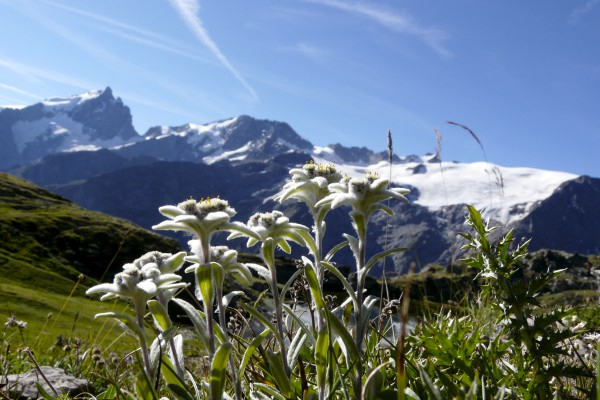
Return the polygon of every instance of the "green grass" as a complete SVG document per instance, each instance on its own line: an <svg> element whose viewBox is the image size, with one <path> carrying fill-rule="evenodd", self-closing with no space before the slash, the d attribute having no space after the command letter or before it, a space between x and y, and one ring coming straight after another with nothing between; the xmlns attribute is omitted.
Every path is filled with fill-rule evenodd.
<svg viewBox="0 0 600 400"><path fill-rule="evenodd" d="M124 220L84 209L57 195L48 192L26 181L0 172L0 297L0 353L9 361L8 373L23 372L31 368L31 362L26 360L20 350L27 346L31 348L41 364L62 366L80 375L82 365L75 352L88 355L87 365L91 349L99 347L106 356L111 354L121 358L136 347L136 341L128 335L112 319L94 319L95 314L108 311L130 312L127 304L121 301L104 303L84 296L85 290L102 280L106 281L125 264L152 250L174 252L180 249L175 241L155 234ZM7 328L3 324L12 316L28 324L21 332L17 327ZM58 337L62 338L60 345L56 345ZM66 343L71 351L63 350Z"/></svg>
<svg viewBox="0 0 600 400"><path fill-rule="evenodd" d="M113 320L105 319L94 319L94 315L101 312L114 311L122 312L130 307L122 301L105 303L79 296L68 297L68 295L47 292L43 290L30 288L13 282L3 282L0 286L0 322L4 323L12 315L18 320L27 321L27 326L20 335L17 328L3 328L5 342L15 349L25 346L29 346L39 354L43 354L44 350L51 348L59 336L66 338L80 338L86 347L97 346L105 350L122 354L134 347L135 341L127 335L123 335L123 331Z"/></svg>

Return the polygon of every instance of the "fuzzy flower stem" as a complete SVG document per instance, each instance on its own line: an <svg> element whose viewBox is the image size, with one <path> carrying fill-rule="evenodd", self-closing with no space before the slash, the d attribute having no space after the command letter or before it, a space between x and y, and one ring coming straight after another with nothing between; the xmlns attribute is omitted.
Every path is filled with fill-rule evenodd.
<svg viewBox="0 0 600 400"><path fill-rule="evenodd" d="M175 343L172 337L169 340L169 346L173 355L173 359L178 376L182 378L184 377L183 373L184 371L176 349ZM168 311L168 301L162 292L157 295L157 299L162 306Z"/></svg>
<svg viewBox="0 0 600 400"><path fill-rule="evenodd" d="M140 330L140 335L138 335L138 339L140 347L142 353L142 357L146 372L149 378L152 379L153 375L153 371L149 355L147 344L147 340L145 332L145 324L144 320L145 308L145 302L137 300L134 303L134 312L135 310L137 324Z"/></svg>
<svg viewBox="0 0 600 400"><path fill-rule="evenodd" d="M214 356L215 350L215 344L214 337L215 339L214 328L214 304L208 301L204 301L204 309L206 318L208 334L209 338L209 353L210 361L212 362ZM201 254L197 255L203 262L207 266L210 262L210 237L203 236L199 237L200 241L200 248Z"/></svg>
<svg viewBox="0 0 600 400"><path fill-rule="evenodd" d="M314 208L311 208L311 212L314 222L314 229L316 254L314 256L314 261L315 271L320 290L323 291L324 277L324 269L322 265L322 249L324 232L322 228L323 224L324 214L320 219L318 211ZM317 314L316 331L320 332L326 322L323 314L323 310L318 307L316 307Z"/></svg>
<svg viewBox="0 0 600 400"><path fill-rule="evenodd" d="M287 360L287 354L284 341L283 318L282 303L279 294L277 283L276 267L274 263L274 251L272 251L268 258L264 256L264 260L271 272L271 283L270 283L272 292L275 311L277 329L282 341L280 344L280 350L285 372L289 375L291 372Z"/></svg>
<svg viewBox="0 0 600 400"><path fill-rule="evenodd" d="M362 398L362 384L363 366L360 360L363 352L362 347L364 336L364 327L362 323L362 313L363 293L364 287L361 283L363 280L359 278L365 265L366 251L366 225L363 229L357 229L359 244L359 256L357 262L357 290L356 295L358 307L355 310L355 320L356 328L354 332L355 336L354 337L359 356L359 361L356 365L355 378L355 394L357 398Z"/></svg>
<svg viewBox="0 0 600 400"><path fill-rule="evenodd" d="M221 285L217 285L216 290L217 307L218 307L220 325L225 336L226 340L228 340L227 325L226 313L226 309L223 303L223 289ZM238 400L242 400L241 393L242 389L241 386L241 382L237 379L236 366L233 357L231 353L228 361L231 372L231 376L235 390L236 398Z"/></svg>

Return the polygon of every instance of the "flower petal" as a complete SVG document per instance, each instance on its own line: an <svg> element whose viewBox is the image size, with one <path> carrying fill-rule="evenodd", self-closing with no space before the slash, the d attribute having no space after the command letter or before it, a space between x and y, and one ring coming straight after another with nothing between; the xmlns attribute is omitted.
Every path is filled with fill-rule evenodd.
<svg viewBox="0 0 600 400"><path fill-rule="evenodd" d="M146 294L151 297L157 294L158 290L157 285L153 282L149 280L145 280L140 282L135 287Z"/></svg>
<svg viewBox="0 0 600 400"><path fill-rule="evenodd" d="M120 294L122 292L118 286L113 283L103 283L98 285L97 285L90 288L86 291L86 294L89 295L95 293L105 292L108 293Z"/></svg>
<svg viewBox="0 0 600 400"><path fill-rule="evenodd" d="M180 215L185 214L185 211L175 206L169 205L165 206L159 207L159 212L164 215L168 217L174 217Z"/></svg>

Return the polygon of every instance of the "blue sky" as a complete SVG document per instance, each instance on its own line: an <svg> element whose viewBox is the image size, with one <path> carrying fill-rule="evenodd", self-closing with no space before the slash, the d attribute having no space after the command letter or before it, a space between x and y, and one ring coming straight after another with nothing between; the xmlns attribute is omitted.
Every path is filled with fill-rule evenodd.
<svg viewBox="0 0 600 400"><path fill-rule="evenodd" d="M272 0L250 1L151 0L145 1L99 0L0 0L0 104L32 104L46 98L62 97L108 86L132 109L134 127L142 134L151 126L210 122L243 114L287 122L301 135L319 146L334 143L384 150L387 130L392 130L395 152L401 155L433 152L436 146L435 128L442 136L442 159L471 162L484 159L481 149L465 130L445 123L450 120L466 125L476 133L483 144L489 161L506 166L528 166L600 177L600 0L543 1L493 1L475 0L429 1Z"/></svg>

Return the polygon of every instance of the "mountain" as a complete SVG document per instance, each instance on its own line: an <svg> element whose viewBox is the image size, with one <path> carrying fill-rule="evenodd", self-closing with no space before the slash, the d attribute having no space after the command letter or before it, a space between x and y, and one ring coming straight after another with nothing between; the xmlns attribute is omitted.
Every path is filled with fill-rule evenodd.
<svg viewBox="0 0 600 400"><path fill-rule="evenodd" d="M35 288L45 288L59 293L70 290L80 274L98 280L119 270L122 265L135 259L149 251L179 252L178 243L137 226L128 221L112 217L84 209L62 197L47 191L29 182L5 173L0 173L0 208L2 212L0 222L0 262L3 283L16 282ZM82 286L90 286L95 283L88 279Z"/></svg>
<svg viewBox="0 0 600 400"><path fill-rule="evenodd" d="M587 176L583 176L565 182L556 189L552 195L539 202L530 213L516 224L515 233L518 237L532 238L530 246L531 250L546 249L559 249L573 253L580 252L586 254L600 254L600 210L598 206L600 197L600 179Z"/></svg>
<svg viewBox="0 0 600 400"><path fill-rule="evenodd" d="M115 99L111 90L108 86L104 91L92 91L67 98L58 98L48 99L28 107L20 108L0 108L0 168L4 169L21 164L25 164L39 160L48 155L57 153L105 148L138 140L139 137L132 124L132 118L129 108L123 104L120 98Z"/></svg>
<svg viewBox="0 0 600 400"><path fill-rule="evenodd" d="M258 120L248 116L241 116L235 118L202 125L190 124L174 127L158 126L148 130L141 141L116 148L115 152L125 157L150 156L160 160L173 161L185 161L202 162L208 164L225 159L229 160L266 159L270 158L274 155L294 151L302 151L311 152L313 145L299 136L287 123L264 120Z"/></svg>
<svg viewBox="0 0 600 400"><path fill-rule="evenodd" d="M293 221L310 224L304 204L289 202L281 206L272 200L289 178L288 170L310 161L335 164L340 171L349 176L360 176L366 171L373 171L384 177L391 176L392 185L410 188L409 204L390 204L396 214L391 220L385 214L375 214L369 230L370 253L394 246L410 248L407 252L394 255L386 267L386 271L406 271L409 264L448 263L463 256L458 233L464 231L465 203L484 210L484 216L503 228L499 232L513 228L520 237L532 237L532 247L592 254L600 249L600 235L596 233L600 218L593 206L600 186L599 180L566 173L529 168L510 168L486 162L467 163L444 161L433 155L393 155L391 169L385 152L377 153L365 147L346 147L340 144L323 147L315 146L303 138L286 123L243 116L204 124L187 124L175 127L160 126L149 129L143 136L136 135L130 126L130 110L107 89L101 92L92 92L66 99L48 100L20 110L2 109L0 117L10 115L12 120L10 141L29 149L46 140L30 131L25 132L22 127L54 126L67 119L74 121L60 146L46 146L44 157L33 158L17 152L16 167L4 169L37 183L85 207L130 220L148 229L162 219L157 210L160 205L178 203L191 195L197 198L220 195L238 211L236 219L245 222L251 214L276 208L284 211ZM327 248L337 244L342 234L352 230L345 208L331 213L327 222ZM339 252L338 263L353 263L350 252ZM55 114L33 115L29 108L50 109ZM100 129L115 125L111 134ZM187 238L175 236L184 246ZM569 232L568 240L560 237Z"/></svg>

